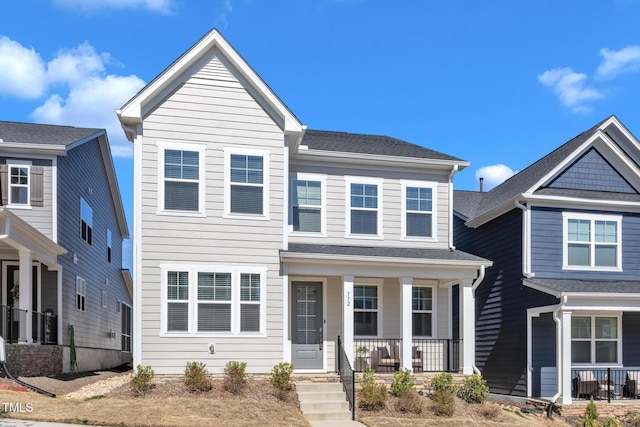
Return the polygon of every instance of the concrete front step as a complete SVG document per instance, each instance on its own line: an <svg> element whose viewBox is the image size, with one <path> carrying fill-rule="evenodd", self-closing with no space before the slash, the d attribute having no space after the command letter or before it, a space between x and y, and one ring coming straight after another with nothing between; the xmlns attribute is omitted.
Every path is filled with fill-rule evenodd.
<svg viewBox="0 0 640 427"><path fill-rule="evenodd" d="M296 390L299 392L343 392L343 385L340 383L325 383L303 382L297 382L296 385Z"/></svg>
<svg viewBox="0 0 640 427"><path fill-rule="evenodd" d="M343 391L337 392L298 392L298 397L300 402L306 401L310 402L315 401L323 401L327 400L331 401L338 400L347 400Z"/></svg>
<svg viewBox="0 0 640 427"><path fill-rule="evenodd" d="M344 411L349 411L349 406L348 402L344 398L342 395L342 400L322 400L312 401L300 401L300 410L304 413L311 411L321 410L330 411L335 411L339 412Z"/></svg>
<svg viewBox="0 0 640 427"><path fill-rule="evenodd" d="M296 388L300 404L300 409L304 417L309 421L327 421L347 421L351 420L351 412L341 383L328 383L298 382Z"/></svg>
<svg viewBox="0 0 640 427"><path fill-rule="evenodd" d="M303 412L303 416L309 421L320 421L351 420L351 412L347 410L343 412L329 412L320 410L313 411Z"/></svg>

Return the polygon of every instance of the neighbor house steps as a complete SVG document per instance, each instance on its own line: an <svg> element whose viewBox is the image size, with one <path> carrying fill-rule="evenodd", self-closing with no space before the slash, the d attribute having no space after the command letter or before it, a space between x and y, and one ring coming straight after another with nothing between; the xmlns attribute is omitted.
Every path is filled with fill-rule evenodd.
<svg viewBox="0 0 640 427"><path fill-rule="evenodd" d="M351 421L351 412L341 383L300 382L297 382L296 387L300 404L300 409L304 417L310 422L317 421Z"/></svg>

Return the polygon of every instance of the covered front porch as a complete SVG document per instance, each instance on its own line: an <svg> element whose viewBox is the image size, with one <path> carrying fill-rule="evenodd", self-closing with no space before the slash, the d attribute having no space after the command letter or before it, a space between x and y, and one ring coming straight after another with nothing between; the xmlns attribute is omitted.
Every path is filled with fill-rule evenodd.
<svg viewBox="0 0 640 427"><path fill-rule="evenodd" d="M8 343L29 344L58 344L61 325L58 320L62 305L61 290L61 268L57 262L57 256L66 253L64 249L14 214L0 207L0 266L1 270L0 319L0 334Z"/></svg>
<svg viewBox="0 0 640 427"><path fill-rule="evenodd" d="M281 254L286 290L285 360L292 362L297 372L329 372L338 370L338 338L345 358L353 369L361 371L369 367L380 373L391 373L397 370L408 369L417 373L448 371L469 374L474 373L475 345L475 313L474 290L482 280L485 269L491 262L457 251L424 250L389 248L369 248L304 245L297 244Z"/></svg>

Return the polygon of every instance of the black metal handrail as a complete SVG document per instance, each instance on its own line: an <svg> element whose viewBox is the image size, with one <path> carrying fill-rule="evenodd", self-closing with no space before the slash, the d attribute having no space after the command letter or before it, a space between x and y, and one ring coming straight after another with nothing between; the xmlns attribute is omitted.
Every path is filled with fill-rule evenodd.
<svg viewBox="0 0 640 427"><path fill-rule="evenodd" d="M601 400L605 399L610 403L612 399L636 398L640 397L640 371L636 370L621 368L610 368L593 369L587 367L583 368L574 368L571 370L572 384L572 395L574 399L588 399L593 398L597 400Z"/></svg>
<svg viewBox="0 0 640 427"><path fill-rule="evenodd" d="M0 334L4 339L8 343L28 342L28 332L26 328L28 312L15 307L0 305ZM50 344L57 344L57 316L51 313L32 312L31 317L32 321L31 336L33 343Z"/></svg>
<svg viewBox="0 0 640 427"><path fill-rule="evenodd" d="M413 338L411 344L411 367L414 372L456 372L460 370L461 340L443 339ZM360 373L370 366L377 372L393 372L408 366L402 366L402 339L392 338L356 338L354 344L355 363L353 368Z"/></svg>
<svg viewBox="0 0 640 427"><path fill-rule="evenodd" d="M352 416L352 420L355 420L355 408L356 404L355 399L355 373L344 350L340 336L337 337L338 363L338 372L345 392L347 396Z"/></svg>

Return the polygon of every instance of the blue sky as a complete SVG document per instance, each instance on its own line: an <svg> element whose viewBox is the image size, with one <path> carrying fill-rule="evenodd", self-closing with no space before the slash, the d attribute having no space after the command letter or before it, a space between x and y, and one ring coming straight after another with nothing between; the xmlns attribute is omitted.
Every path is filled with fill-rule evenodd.
<svg viewBox="0 0 640 427"><path fill-rule="evenodd" d="M634 133L640 136L640 0L611 0L461 1L283 0L0 0L0 120L36 122L107 128L130 226L132 211L132 147L119 127L114 111L213 27L218 29L308 128L389 135L469 160L472 165L455 176L456 189L478 189L477 175L483 175L489 188L613 113Z"/></svg>

